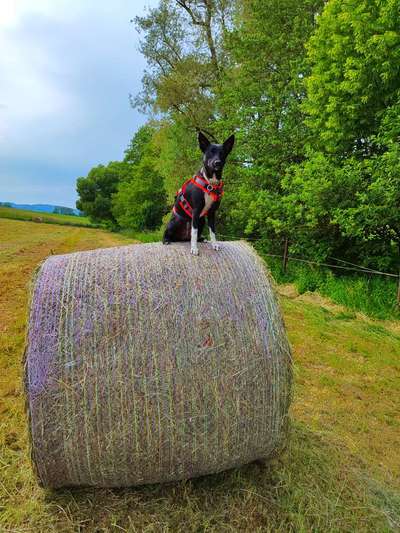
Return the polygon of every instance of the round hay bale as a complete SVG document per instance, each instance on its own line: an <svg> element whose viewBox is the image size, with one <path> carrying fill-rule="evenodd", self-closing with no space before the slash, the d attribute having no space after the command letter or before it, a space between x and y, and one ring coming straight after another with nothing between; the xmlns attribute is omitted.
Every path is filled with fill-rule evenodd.
<svg viewBox="0 0 400 533"><path fill-rule="evenodd" d="M33 463L41 484L46 487L77 486L117 487L184 479L224 470L276 454L286 442L291 379L290 350L270 275L251 246L240 241L223 243L221 251L215 252L209 244L201 245L199 258L189 254L189 244L141 244L48 257L37 273L32 296L25 366L25 378Z"/></svg>

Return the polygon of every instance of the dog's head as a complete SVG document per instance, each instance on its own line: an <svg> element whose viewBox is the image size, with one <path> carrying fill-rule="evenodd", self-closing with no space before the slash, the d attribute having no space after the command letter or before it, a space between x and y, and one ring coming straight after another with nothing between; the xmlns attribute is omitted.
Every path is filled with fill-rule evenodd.
<svg viewBox="0 0 400 533"><path fill-rule="evenodd" d="M204 155L203 160L204 167L206 174L209 179L214 178L212 179L220 180L222 175L222 171L227 157L231 151L233 147L235 139L234 135L232 135L222 144L212 144L203 133L199 131L198 137L199 145Z"/></svg>

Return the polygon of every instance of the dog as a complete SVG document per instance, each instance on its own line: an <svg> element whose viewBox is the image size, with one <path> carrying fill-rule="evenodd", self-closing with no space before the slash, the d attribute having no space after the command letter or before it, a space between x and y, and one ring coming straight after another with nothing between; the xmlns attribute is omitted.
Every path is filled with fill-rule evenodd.
<svg viewBox="0 0 400 533"><path fill-rule="evenodd" d="M207 217L211 243L214 250L219 250L220 246L216 241L215 220L215 215L220 203L223 192L222 172L227 158L234 145L235 139L233 134L222 144L212 144L203 133L199 131L198 138L199 146L203 154L203 167L194 177L186 181L176 195L171 218L166 228L163 238L163 244L181 241L191 241L190 253L194 255L199 255L198 242L204 240L201 235Z"/></svg>

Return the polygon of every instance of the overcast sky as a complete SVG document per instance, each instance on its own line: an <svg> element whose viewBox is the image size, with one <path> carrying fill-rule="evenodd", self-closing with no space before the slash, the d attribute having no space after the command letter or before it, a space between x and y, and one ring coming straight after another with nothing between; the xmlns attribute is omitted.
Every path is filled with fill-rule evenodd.
<svg viewBox="0 0 400 533"><path fill-rule="evenodd" d="M139 90L145 62L138 50L138 36L130 19L145 12L145 6L154 6L158 0L0 0L0 201L10 201L18 203L48 203L75 207L75 182L77 177L84 175L95 165L123 158L123 152L136 129L145 121L145 117L129 106L129 93L136 94Z"/></svg>

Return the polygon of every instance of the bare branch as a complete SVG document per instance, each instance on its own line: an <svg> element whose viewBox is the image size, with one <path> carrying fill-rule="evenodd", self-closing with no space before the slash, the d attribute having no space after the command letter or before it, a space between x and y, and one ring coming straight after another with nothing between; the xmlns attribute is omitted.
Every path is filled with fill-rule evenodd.
<svg viewBox="0 0 400 533"><path fill-rule="evenodd" d="M176 0L176 3L179 5L188 13L192 20L193 24L201 26L204 26L205 24L203 20L200 20L196 18L194 13L185 0Z"/></svg>

